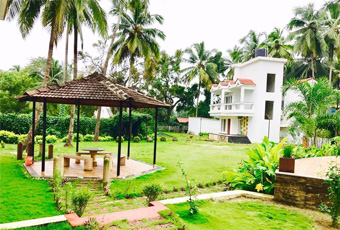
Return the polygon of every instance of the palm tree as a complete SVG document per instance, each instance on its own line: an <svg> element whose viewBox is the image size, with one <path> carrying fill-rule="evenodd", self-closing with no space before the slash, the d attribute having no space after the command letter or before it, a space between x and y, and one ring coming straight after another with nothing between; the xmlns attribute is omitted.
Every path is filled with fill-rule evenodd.
<svg viewBox="0 0 340 230"><path fill-rule="evenodd" d="M243 62L244 60L244 55L243 51L241 47L235 45L232 49L228 49L227 51L229 58L226 59L226 63L227 65L229 70L227 74L227 79L232 79L234 74L234 70L232 67L234 64Z"/></svg>
<svg viewBox="0 0 340 230"><path fill-rule="evenodd" d="M244 61L247 61L255 57L255 52L261 43L260 41L263 36L265 36L265 33L262 32L258 34L253 30L250 30L248 34L244 37L240 39L240 42L243 46L244 57Z"/></svg>
<svg viewBox="0 0 340 230"><path fill-rule="evenodd" d="M267 37L265 41L259 45L259 48L265 47L268 51L268 56L271 57L280 58L284 58L289 60L293 59L292 55L293 47L292 45L287 44L286 38L283 37L283 30L278 29L280 28L275 28Z"/></svg>
<svg viewBox="0 0 340 230"><path fill-rule="evenodd" d="M327 51L328 55L329 67L329 84L331 87L332 83L332 75L334 67L334 57L336 53L338 57L340 53L340 33L339 29L340 21L340 3L337 1L332 1L334 2L330 2L325 5L325 9L328 14L328 19L326 24L327 26L324 39L328 46L328 50Z"/></svg>
<svg viewBox="0 0 340 230"><path fill-rule="evenodd" d="M157 14L151 15L148 11L148 1L144 0L132 0L128 5L128 13L122 12L121 18L121 22L119 26L120 31L116 34L120 37L114 44L111 51L116 51L114 58L114 63L118 64L122 63L125 59L129 59L130 63L130 69L127 81L127 86L131 86L131 81L134 69L134 65L137 58L143 58L147 62L153 56L157 58L159 57L159 45L156 40L156 38L165 39L165 35L161 30L154 28L148 28L156 21L161 24L163 23L163 17Z"/></svg>
<svg viewBox="0 0 340 230"><path fill-rule="evenodd" d="M62 35L65 23L65 13L67 9L67 0L49 0L51 1L43 0L39 1L29 0L22 0L21 2L17 1L13 1L13 2L21 4L14 7L19 15L19 25L21 33L24 38L29 34L35 22L39 16L42 11L42 22L43 26L48 28L50 32L50 36L48 52L47 61L44 77L42 83L42 87L46 87L49 78L52 61L53 51L54 45L56 45L59 37ZM37 107L36 116L35 126L37 126L39 121L42 110L42 105L40 102ZM31 127L28 133L24 145L25 149L32 136L32 129L37 127Z"/></svg>
<svg viewBox="0 0 340 230"><path fill-rule="evenodd" d="M101 8L97 0L70 0L67 15L67 23L69 28L73 28L74 38L74 49L73 72L73 80L77 79L77 75L78 49L78 33L80 36L83 41L82 30L82 26L85 24L89 26L93 31L97 29L102 36L105 36L107 31L107 24L105 11ZM68 137L64 146L67 147L72 146L72 142L74 126L75 105L71 105L71 113ZM66 54L68 51L66 49ZM68 36L68 34L65 35Z"/></svg>
<svg viewBox="0 0 340 230"><path fill-rule="evenodd" d="M315 78L315 62L316 58L321 56L323 52L327 49L327 45L324 38L323 34L325 27L325 14L321 11L316 11L313 4L309 4L305 7L300 7L295 9L295 17L289 22L288 27L289 31L290 30L296 29L289 34L289 39L295 39L294 50L297 54L302 56L307 59L311 62L312 77Z"/></svg>
<svg viewBox="0 0 340 230"><path fill-rule="evenodd" d="M196 108L196 118L198 115L198 110L199 98L201 91L201 86L204 85L208 91L211 89L212 85L218 81L217 65L211 61L212 52L205 50L205 46L204 42L194 44L191 48L186 49L184 52L188 54L188 58L183 59L192 66L189 67L182 70L185 72L184 77L185 81L188 83L192 81L198 76L198 90Z"/></svg>
<svg viewBox="0 0 340 230"><path fill-rule="evenodd" d="M319 117L325 115L327 110L334 95L332 88L329 87L327 80L321 79L316 83L310 83L306 82L292 81L286 84L284 90L285 91L290 88L299 92L300 96L302 100L297 102L292 102L291 104L287 105L285 113L288 113L288 119L294 118L294 126L300 127L306 136L310 137L314 137L314 144L316 144L316 139L318 127L318 123Z"/></svg>
<svg viewBox="0 0 340 230"><path fill-rule="evenodd" d="M123 12L125 12L127 5L127 1L125 0L112 0L113 8L110 13L115 16L118 16L117 22L115 26L114 25L113 33L111 36L111 41L108 50L107 54L102 71L104 76L106 76L108 67L109 61L112 55L111 51L113 48L114 43L118 29L120 25L121 19ZM97 142L99 138L100 123L101 111L101 106L99 106L97 110L97 117L95 129L95 133L93 141Z"/></svg>

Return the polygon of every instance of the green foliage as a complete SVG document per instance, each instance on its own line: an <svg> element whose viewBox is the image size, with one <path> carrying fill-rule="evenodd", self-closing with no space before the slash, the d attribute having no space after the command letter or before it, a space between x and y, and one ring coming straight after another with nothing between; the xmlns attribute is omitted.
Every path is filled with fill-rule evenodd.
<svg viewBox="0 0 340 230"><path fill-rule="evenodd" d="M27 137L27 135L25 134L21 135L18 135L19 139L19 142L23 142L21 143L25 142L25 141Z"/></svg>
<svg viewBox="0 0 340 230"><path fill-rule="evenodd" d="M27 134L32 122L32 116L25 114L10 114L0 113L0 119L1 129L13 132L17 134ZM56 135L59 139L68 135L69 121L70 118L67 116L47 116L47 126L49 129L48 135ZM101 136L110 136L114 137L118 135L118 127L119 117L120 116L116 115L112 118L101 118L100 132ZM146 122L152 120L152 116L148 114L132 113L132 135L136 136L140 134L145 135L145 131L142 127ZM96 122L96 118L80 117L80 134L84 135L89 134L93 134L95 129ZM127 136L129 131L128 126L128 122L129 120L128 113L123 112L123 136ZM42 135L42 120L41 118L37 127L36 135Z"/></svg>
<svg viewBox="0 0 340 230"><path fill-rule="evenodd" d="M90 191L88 188L84 187L84 188L77 189L73 192L71 200L74 212L80 217L82 216L88 203L92 196Z"/></svg>
<svg viewBox="0 0 340 230"><path fill-rule="evenodd" d="M116 137L116 142L119 142L119 136ZM124 142L124 137L122 135L121 140L121 142Z"/></svg>
<svg viewBox="0 0 340 230"><path fill-rule="evenodd" d="M332 218L332 226L337 228L339 224L340 208L340 170L339 166L336 165L331 167L327 173L327 180L325 180L326 184L328 184L328 195L330 203L329 205L322 203L320 206L321 211L328 213Z"/></svg>
<svg viewBox="0 0 340 230"><path fill-rule="evenodd" d="M100 224L94 217L90 217L86 222L85 220L84 226L84 230L101 230L102 228Z"/></svg>
<svg viewBox="0 0 340 230"><path fill-rule="evenodd" d="M139 136L135 136L133 139L133 142L139 143L141 139Z"/></svg>
<svg viewBox="0 0 340 230"><path fill-rule="evenodd" d="M274 188L275 172L278 167L279 163L279 159L282 154L282 150L283 146L287 139L288 138L283 139L279 144L274 143L269 141L268 137L264 137L262 144L255 143L256 148L250 148L246 153L250 159L244 161L238 165L237 169L232 172L224 172L226 183L230 184L232 188L237 189L242 189L251 191L255 191L255 188L259 193L262 189L264 193L271 193L273 188Z"/></svg>
<svg viewBox="0 0 340 230"><path fill-rule="evenodd" d="M19 136L12 132L7 131L3 130L0 130L0 141L3 141L4 143L13 144L17 144L19 140Z"/></svg>
<svg viewBox="0 0 340 230"><path fill-rule="evenodd" d="M284 146L283 152L283 156L286 158L291 158L293 154L293 152L294 146L290 145L285 145L287 146Z"/></svg>
<svg viewBox="0 0 340 230"><path fill-rule="evenodd" d="M162 137L161 136L160 141L165 142L166 141L166 137Z"/></svg>
<svg viewBox="0 0 340 230"><path fill-rule="evenodd" d="M145 186L144 187L142 191L143 195L145 195L147 198L147 204L151 202L156 200L160 194L161 195L163 193L163 189L159 184L153 183Z"/></svg>
<svg viewBox="0 0 340 230"><path fill-rule="evenodd" d="M72 140L74 141L72 142L76 142L77 140L77 136L76 132L73 136ZM79 142L83 141L84 137L82 134L79 134Z"/></svg>
<svg viewBox="0 0 340 230"><path fill-rule="evenodd" d="M199 135L200 137L209 135L209 133L200 132Z"/></svg>
<svg viewBox="0 0 340 230"><path fill-rule="evenodd" d="M94 135L86 134L83 139L84 142L92 142L94 138Z"/></svg>
<svg viewBox="0 0 340 230"><path fill-rule="evenodd" d="M36 135L35 138L35 143L40 144L42 143L43 139L42 135Z"/></svg>
<svg viewBox="0 0 340 230"><path fill-rule="evenodd" d="M0 146L3 150L5 147L5 143L2 141L1 140Z"/></svg>
<svg viewBox="0 0 340 230"><path fill-rule="evenodd" d="M197 190L198 190L196 186L194 181L189 180L189 179L183 167L181 162L177 162L179 163L177 164L180 169L186 183L186 192L189 196L188 202L190 206L190 211L189 209L190 214L195 215L197 214L199 210L199 206L198 201L196 197Z"/></svg>
<svg viewBox="0 0 340 230"><path fill-rule="evenodd" d="M46 141L48 144L52 144L57 142L58 139L57 138L55 135L47 135L46 137Z"/></svg>

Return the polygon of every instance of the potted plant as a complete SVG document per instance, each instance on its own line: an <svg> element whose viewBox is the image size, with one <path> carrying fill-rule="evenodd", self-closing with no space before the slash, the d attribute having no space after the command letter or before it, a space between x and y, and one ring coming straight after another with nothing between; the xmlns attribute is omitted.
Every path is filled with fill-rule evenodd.
<svg viewBox="0 0 340 230"><path fill-rule="evenodd" d="M292 145L288 145L284 147L283 152L283 157L280 158L279 165L279 171L283 172L287 172L294 173L295 167L295 159L293 156L293 147Z"/></svg>

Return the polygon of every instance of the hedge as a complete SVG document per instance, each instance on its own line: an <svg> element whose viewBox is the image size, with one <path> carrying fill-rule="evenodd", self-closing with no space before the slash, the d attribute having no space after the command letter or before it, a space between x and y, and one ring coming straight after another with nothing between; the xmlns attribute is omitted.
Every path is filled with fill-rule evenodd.
<svg viewBox="0 0 340 230"><path fill-rule="evenodd" d="M27 134L28 131L32 123L32 116L28 114L0 114L0 130L5 130L13 132L16 134ZM58 138L62 138L68 134L69 122L70 117L52 116L47 116L47 135L54 135L58 137ZM118 137L118 128L119 116L117 113L114 117L110 118L102 118L100 126L100 136L107 136ZM133 136L137 136L138 134L145 135L146 130L145 125L146 121L152 120L152 116L148 114L132 113L132 132ZM89 134L94 134L96 122L96 118L80 117L80 134L84 135ZM123 136L127 136L129 131L128 122L128 113L124 112L123 115ZM42 119L40 119L36 132L36 135L42 135ZM75 132L77 123L75 118L75 127L74 134Z"/></svg>

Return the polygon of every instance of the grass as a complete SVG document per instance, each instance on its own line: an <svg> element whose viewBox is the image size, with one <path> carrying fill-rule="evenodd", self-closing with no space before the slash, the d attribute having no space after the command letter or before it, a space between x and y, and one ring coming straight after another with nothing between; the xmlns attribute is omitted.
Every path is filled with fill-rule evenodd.
<svg viewBox="0 0 340 230"><path fill-rule="evenodd" d="M24 174L23 169L20 165L23 161L18 161L12 156L5 154L0 154L0 223L4 223L22 220L46 217L62 214L56 210L56 209L51 188L47 181L43 180L36 180L28 177Z"/></svg>
<svg viewBox="0 0 340 230"><path fill-rule="evenodd" d="M294 211L288 210L284 208L273 205L268 205L258 201L228 202L218 202L200 201L200 209L198 214L194 216L189 214L189 205L185 203L173 205L168 205L172 211L176 213L183 221L187 229L195 230L198 229L207 229L205 230L214 229L229 229L233 230L250 229L250 225L252 230L273 229L284 229L305 230L314 228L314 222L307 217Z"/></svg>

